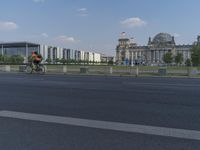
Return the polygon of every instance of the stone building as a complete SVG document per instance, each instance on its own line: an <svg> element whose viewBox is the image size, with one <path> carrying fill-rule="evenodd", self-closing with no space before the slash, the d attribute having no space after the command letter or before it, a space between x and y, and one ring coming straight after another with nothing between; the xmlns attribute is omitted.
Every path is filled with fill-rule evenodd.
<svg viewBox="0 0 200 150"><path fill-rule="evenodd" d="M119 42L116 49L116 63L119 65L125 65L144 64L149 65L154 64L156 65L163 64L163 57L167 52L171 52L175 57L177 53L181 53L183 54L184 62L188 59L192 58L191 57L191 55L190 48L191 50L193 44L189 45L176 45L176 43L174 37L167 33L159 33L152 39L150 36L149 38L147 46L139 46L135 43L133 38L130 39L123 36L118 40ZM197 43L200 43L200 36L198 36L197 41Z"/></svg>

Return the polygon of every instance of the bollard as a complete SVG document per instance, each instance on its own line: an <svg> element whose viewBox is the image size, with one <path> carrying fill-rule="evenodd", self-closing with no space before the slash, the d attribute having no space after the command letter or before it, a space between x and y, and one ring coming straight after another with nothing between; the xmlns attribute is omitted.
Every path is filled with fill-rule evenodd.
<svg viewBox="0 0 200 150"><path fill-rule="evenodd" d="M83 74L88 74L89 72L89 67L87 67L83 66L85 67L80 67L80 73Z"/></svg>
<svg viewBox="0 0 200 150"><path fill-rule="evenodd" d="M8 72L12 71L11 70L11 69L10 65L7 65L3 66L3 71Z"/></svg>
<svg viewBox="0 0 200 150"><path fill-rule="evenodd" d="M158 69L158 74L161 76L166 76L167 74L167 69L165 68L162 68Z"/></svg>
<svg viewBox="0 0 200 150"><path fill-rule="evenodd" d="M19 68L19 72L25 72L26 70L26 65L20 65Z"/></svg>
<svg viewBox="0 0 200 150"><path fill-rule="evenodd" d="M67 66L63 66L63 73L66 74L67 72Z"/></svg>
<svg viewBox="0 0 200 150"><path fill-rule="evenodd" d="M46 67L48 66L44 65L45 73L47 73L48 68Z"/></svg>
<svg viewBox="0 0 200 150"><path fill-rule="evenodd" d="M198 69L194 67L190 68L188 68L188 76L191 77L197 77L198 75Z"/></svg>
<svg viewBox="0 0 200 150"><path fill-rule="evenodd" d="M113 74L113 68L111 67L109 67L109 73L112 74Z"/></svg>

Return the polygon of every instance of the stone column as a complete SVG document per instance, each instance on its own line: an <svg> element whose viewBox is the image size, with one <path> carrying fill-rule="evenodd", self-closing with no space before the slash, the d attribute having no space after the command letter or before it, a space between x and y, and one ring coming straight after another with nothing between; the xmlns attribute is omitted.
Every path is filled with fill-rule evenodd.
<svg viewBox="0 0 200 150"><path fill-rule="evenodd" d="M139 55L139 56L141 60L142 53L140 50Z"/></svg>
<svg viewBox="0 0 200 150"><path fill-rule="evenodd" d="M133 66L133 60L134 56L133 58L133 52L131 52L131 66Z"/></svg>
<svg viewBox="0 0 200 150"><path fill-rule="evenodd" d="M186 61L186 54L184 50L183 53L183 60Z"/></svg>
<svg viewBox="0 0 200 150"><path fill-rule="evenodd" d="M137 60L138 53L136 51L135 54L135 60Z"/></svg>
<svg viewBox="0 0 200 150"><path fill-rule="evenodd" d="M163 62L163 60L164 50L162 50L161 53L161 62Z"/></svg>
<svg viewBox="0 0 200 150"><path fill-rule="evenodd" d="M156 53L156 57L157 61L156 61L158 64L159 60L159 50L157 50Z"/></svg>
<svg viewBox="0 0 200 150"><path fill-rule="evenodd" d="M154 50L153 53L153 62L156 62L156 50Z"/></svg>
<svg viewBox="0 0 200 150"><path fill-rule="evenodd" d="M159 52L159 62L161 62L161 49Z"/></svg>
<svg viewBox="0 0 200 150"><path fill-rule="evenodd" d="M144 56L144 52L142 50L141 55L141 59L143 63Z"/></svg>
<svg viewBox="0 0 200 150"><path fill-rule="evenodd" d="M151 51L151 64L153 61L153 51Z"/></svg>

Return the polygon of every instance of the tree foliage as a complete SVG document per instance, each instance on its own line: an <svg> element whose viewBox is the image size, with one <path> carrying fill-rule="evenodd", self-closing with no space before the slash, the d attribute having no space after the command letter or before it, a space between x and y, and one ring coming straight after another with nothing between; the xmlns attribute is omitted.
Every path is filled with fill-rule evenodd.
<svg viewBox="0 0 200 150"><path fill-rule="evenodd" d="M200 45L194 45L191 50L191 60L193 65L195 66L199 66L200 64Z"/></svg>
<svg viewBox="0 0 200 150"><path fill-rule="evenodd" d="M63 58L60 60L61 65L62 64L66 64L67 62L67 60Z"/></svg>
<svg viewBox="0 0 200 150"><path fill-rule="evenodd" d="M113 65L114 64L113 60L109 60L108 63L108 65Z"/></svg>
<svg viewBox="0 0 200 150"><path fill-rule="evenodd" d="M19 55L14 55L10 57L10 63L18 64L22 64L24 61L24 57L23 57Z"/></svg>
<svg viewBox="0 0 200 150"><path fill-rule="evenodd" d="M46 61L49 65L52 61L50 58L47 58Z"/></svg>
<svg viewBox="0 0 200 150"><path fill-rule="evenodd" d="M56 64L60 63L61 60L58 58L55 59Z"/></svg>
<svg viewBox="0 0 200 150"><path fill-rule="evenodd" d="M175 63L177 64L181 64L183 61L183 54L182 53L178 53L175 57Z"/></svg>
<svg viewBox="0 0 200 150"><path fill-rule="evenodd" d="M192 64L190 59L188 59L185 61L185 65L189 67L190 65L191 67L191 63Z"/></svg>
<svg viewBox="0 0 200 150"><path fill-rule="evenodd" d="M173 56L171 52L167 52L169 53L164 54L163 59L164 62L168 64L172 63L173 61Z"/></svg>
<svg viewBox="0 0 200 150"><path fill-rule="evenodd" d="M24 61L24 57L20 55L6 56L8 55L0 55L0 62L3 63L7 63L18 64L22 64Z"/></svg>

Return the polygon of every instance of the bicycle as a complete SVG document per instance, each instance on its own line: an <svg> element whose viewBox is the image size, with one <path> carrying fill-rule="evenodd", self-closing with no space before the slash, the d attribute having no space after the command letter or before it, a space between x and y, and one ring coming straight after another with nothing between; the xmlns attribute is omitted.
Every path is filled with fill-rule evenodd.
<svg viewBox="0 0 200 150"><path fill-rule="evenodd" d="M42 64L35 65L33 62L26 65L26 67L25 72L29 74L31 74L35 72L35 73L44 74L45 74L46 70L45 71L45 66Z"/></svg>

